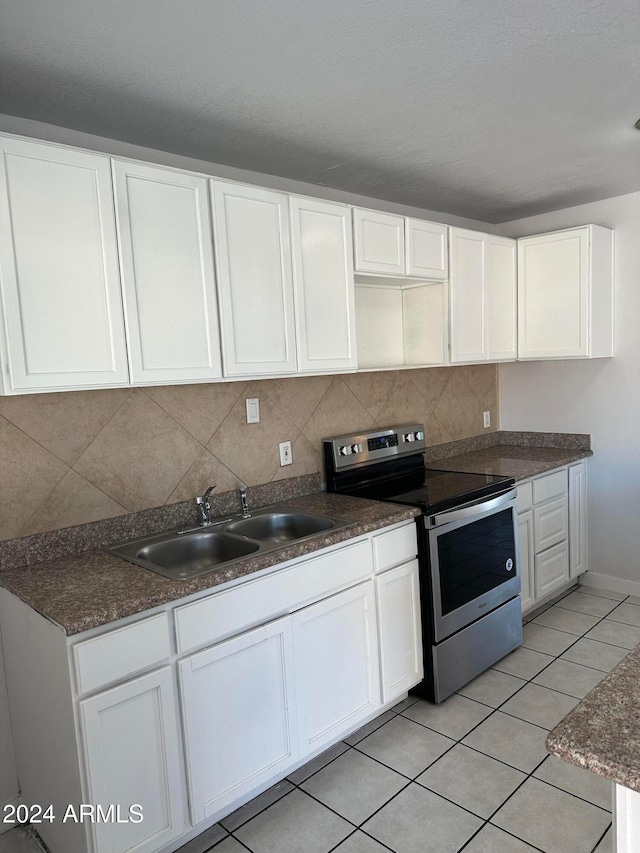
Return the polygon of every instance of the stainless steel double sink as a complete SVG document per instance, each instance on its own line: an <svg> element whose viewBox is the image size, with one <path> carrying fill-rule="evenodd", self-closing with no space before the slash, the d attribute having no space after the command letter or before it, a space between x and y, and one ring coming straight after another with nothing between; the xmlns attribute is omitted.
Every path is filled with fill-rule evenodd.
<svg viewBox="0 0 640 853"><path fill-rule="evenodd" d="M291 511L283 507L272 506L256 510L249 518L235 517L213 522L209 525L181 531L172 531L129 541L107 549L111 553L174 580L185 580L210 572L223 570L246 557L279 549L285 545L309 539L322 533L347 527L355 523L341 518Z"/></svg>

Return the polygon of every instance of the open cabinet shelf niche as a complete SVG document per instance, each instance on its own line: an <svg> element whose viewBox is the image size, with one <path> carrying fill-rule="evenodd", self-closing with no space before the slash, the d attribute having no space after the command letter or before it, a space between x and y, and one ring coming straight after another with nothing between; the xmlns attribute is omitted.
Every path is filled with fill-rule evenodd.
<svg viewBox="0 0 640 853"><path fill-rule="evenodd" d="M446 364L447 344L447 317L446 282L438 281L419 282L402 279L355 275L355 305L358 370L405 367L423 367Z"/></svg>

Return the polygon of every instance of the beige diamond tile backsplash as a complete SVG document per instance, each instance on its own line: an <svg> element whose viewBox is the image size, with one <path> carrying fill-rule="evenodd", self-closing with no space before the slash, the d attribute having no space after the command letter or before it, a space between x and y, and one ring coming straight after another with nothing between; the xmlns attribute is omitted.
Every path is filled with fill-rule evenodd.
<svg viewBox="0 0 640 853"><path fill-rule="evenodd" d="M490 410L493 430L498 424L496 364L311 377L36 395L0 398L0 539L9 539L190 499L214 482L220 492L236 488L240 480L251 485L322 470L321 441L325 436L379 427L410 420L425 422L428 445L484 433L482 411ZM261 423L246 424L245 397L259 397ZM294 464L280 468L278 441L291 440Z"/></svg>

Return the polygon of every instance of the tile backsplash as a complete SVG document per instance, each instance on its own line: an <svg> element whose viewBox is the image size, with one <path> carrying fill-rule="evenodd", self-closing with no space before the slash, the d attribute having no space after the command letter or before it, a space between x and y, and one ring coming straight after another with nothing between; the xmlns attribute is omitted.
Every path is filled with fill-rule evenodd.
<svg viewBox="0 0 640 853"><path fill-rule="evenodd" d="M424 422L429 446L489 432L483 428L483 410L491 413L491 430L498 426L497 366L483 365L222 383L58 393L0 398L0 540L62 528L190 499L215 482L218 492L236 488L240 480L251 486L322 470L321 439L327 436L412 421ZM260 398L260 424L246 424L246 397ZM292 441L293 465L280 468L278 441Z"/></svg>

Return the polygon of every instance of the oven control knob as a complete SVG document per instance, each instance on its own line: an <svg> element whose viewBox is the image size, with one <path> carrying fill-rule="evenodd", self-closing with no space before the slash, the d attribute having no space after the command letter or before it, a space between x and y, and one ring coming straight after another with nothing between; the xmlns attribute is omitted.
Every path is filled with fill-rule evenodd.
<svg viewBox="0 0 640 853"><path fill-rule="evenodd" d="M424 440L424 432L422 431L417 431L415 434L415 439L419 441Z"/></svg>
<svg viewBox="0 0 640 853"><path fill-rule="evenodd" d="M363 452L363 448L362 444L356 444L358 443L351 445L351 451L356 454Z"/></svg>
<svg viewBox="0 0 640 853"><path fill-rule="evenodd" d="M403 436L405 442L412 442L415 440L416 436L412 433L408 433Z"/></svg>
<svg viewBox="0 0 640 853"><path fill-rule="evenodd" d="M339 455L343 456L347 456L352 454L352 450L351 446L347 445L345 446L340 446L339 449Z"/></svg>

